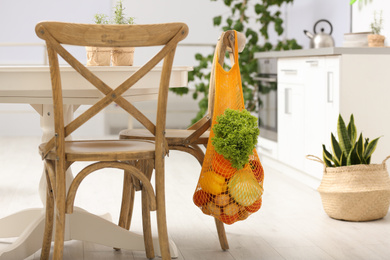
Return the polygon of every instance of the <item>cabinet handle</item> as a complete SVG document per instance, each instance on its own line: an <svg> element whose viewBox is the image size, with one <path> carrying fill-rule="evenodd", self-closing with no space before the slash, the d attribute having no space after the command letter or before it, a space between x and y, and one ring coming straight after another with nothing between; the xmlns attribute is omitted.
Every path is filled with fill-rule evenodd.
<svg viewBox="0 0 390 260"><path fill-rule="evenodd" d="M297 74L297 70L285 69L281 69L281 73L282 72L286 74Z"/></svg>
<svg viewBox="0 0 390 260"><path fill-rule="evenodd" d="M269 77L271 78L263 77L253 77L254 80L265 82L275 82L278 80L274 77Z"/></svg>
<svg viewBox="0 0 390 260"><path fill-rule="evenodd" d="M312 66L317 66L318 64L318 60L307 60L306 63L308 63Z"/></svg>
<svg viewBox="0 0 390 260"><path fill-rule="evenodd" d="M291 114L292 112L292 102L291 97L292 99L291 93L292 95L292 89L290 88L286 88L285 91L285 114Z"/></svg>
<svg viewBox="0 0 390 260"><path fill-rule="evenodd" d="M327 74L327 102L329 103L333 103L334 91L334 77L333 72L328 71Z"/></svg>

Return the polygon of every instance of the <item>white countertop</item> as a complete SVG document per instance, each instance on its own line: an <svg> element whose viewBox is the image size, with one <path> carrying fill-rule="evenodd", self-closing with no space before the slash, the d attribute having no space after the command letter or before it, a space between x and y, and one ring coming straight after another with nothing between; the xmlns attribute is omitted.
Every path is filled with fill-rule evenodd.
<svg viewBox="0 0 390 260"><path fill-rule="evenodd" d="M285 51L281 51L259 52L254 54L255 58L281 58L294 57L317 56L342 55L348 54L371 55L383 55L390 54L390 47L328 47L330 48L309 49L291 50Z"/></svg>

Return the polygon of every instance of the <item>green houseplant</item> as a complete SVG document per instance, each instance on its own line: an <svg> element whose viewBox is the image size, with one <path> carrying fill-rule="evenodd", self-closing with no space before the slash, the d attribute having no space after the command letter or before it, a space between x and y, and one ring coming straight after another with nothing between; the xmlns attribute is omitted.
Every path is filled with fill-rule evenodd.
<svg viewBox="0 0 390 260"><path fill-rule="evenodd" d="M116 48L92 47L87 47L87 65L94 66L98 65L103 66L110 66L110 58L112 66L129 66L133 65L134 55L134 47L120 47ZM99 13L94 15L94 22L97 24L134 24L135 17L126 17L124 12L125 8L123 5L122 0L118 0L114 9L113 16L110 21L108 15Z"/></svg>
<svg viewBox="0 0 390 260"><path fill-rule="evenodd" d="M357 0L350 0L350 5L354 4ZM358 0L360 1L362 0Z"/></svg>
<svg viewBox="0 0 390 260"><path fill-rule="evenodd" d="M323 144L323 160L314 156L308 156L308 158L323 163L324 167L324 173L318 190L321 196L323 207L326 213L332 218L351 221L365 221L383 218L387 214L390 203L390 179L386 167L386 161L388 157L380 164L371 164L371 157L377 146L379 138L369 141L369 139L364 139L361 133L358 138L353 115L351 115L349 124L346 126L342 117L339 115L337 126L337 130L338 142L332 132L331 141L332 153L327 151Z"/></svg>
<svg viewBox="0 0 390 260"><path fill-rule="evenodd" d="M134 55L134 47L120 47L122 48L117 47L119 48L114 48L112 49L111 60L113 66L131 66L133 65ZM118 0L116 4L113 17L111 23L116 24L134 24L134 17L126 17L125 13L124 12L125 8L123 5L122 0Z"/></svg>
<svg viewBox="0 0 390 260"><path fill-rule="evenodd" d="M339 141L337 141L333 133L331 133L331 139L332 153L328 152L324 144L323 147L323 159L327 167L334 167L347 166L359 164L370 164L371 156L376 149L379 137L375 139L370 142L368 138L364 140L362 133L360 135L357 139L357 130L354 121L354 117L352 113L348 126L345 125L343 118L339 115L337 127L337 132Z"/></svg>
<svg viewBox="0 0 390 260"><path fill-rule="evenodd" d="M282 50L301 49L302 47L297 43L295 39L287 39L279 40L273 45L269 40L269 31L274 30L278 36L282 35L284 31L282 13L279 8L285 4L293 3L293 0L254 1L248 0L209 0L212 1L223 1L223 3L230 11L214 17L212 22L214 26L220 27L221 31L234 30L244 33L247 39L245 49L239 54L239 62L245 106L248 111L253 112L257 109L262 106L262 101L256 98L258 92L267 93L272 89L276 88L275 83L272 87L262 86L253 78L259 71L257 59L254 57L255 53L274 50L278 51ZM193 95L193 99L198 100L198 105L199 109L196 117L192 119L192 123L196 122L204 116L207 111L208 103L208 96L211 71L211 67L213 60L213 53L206 55L198 53L194 56L198 64L188 75L189 82L194 82L195 87ZM179 95L188 94L190 88L185 87L181 88L169 89Z"/></svg>
<svg viewBox="0 0 390 260"><path fill-rule="evenodd" d="M372 34L369 34L368 37L368 43L369 47L383 47L384 45L385 36L384 36L380 34L382 29L383 29L383 25L382 10L379 14L379 18L377 17L377 13L375 10L374 15L374 19L370 26Z"/></svg>
<svg viewBox="0 0 390 260"><path fill-rule="evenodd" d="M105 47L92 47L88 46L86 47L87 59L87 66L110 66L111 53L112 49L113 48ZM94 22L97 24L107 24L109 23L108 18L108 16L104 14L95 14L94 18Z"/></svg>

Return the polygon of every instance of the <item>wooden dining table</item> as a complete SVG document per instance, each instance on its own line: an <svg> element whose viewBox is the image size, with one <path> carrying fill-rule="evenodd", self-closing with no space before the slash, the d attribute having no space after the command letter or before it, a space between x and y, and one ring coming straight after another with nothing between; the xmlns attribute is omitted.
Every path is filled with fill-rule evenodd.
<svg viewBox="0 0 390 260"><path fill-rule="evenodd" d="M54 123L49 66L0 66L0 103L30 104L40 116L42 132L42 142L48 141L54 135ZM75 208L74 213L67 215L68 224L65 233L65 240L80 240L128 250L144 250L144 241L141 234L134 233L120 227L112 222L110 214L99 216L94 215L80 208ZM24 210L0 219L0 238L18 237L15 241L6 248L0 251L0 260L24 259L34 253L41 248L44 229L45 215L44 207ZM103 95L72 68L67 66L60 67L62 79L65 110L68 122L73 119L73 114L80 105L91 105L100 99ZM142 79L126 92L124 97L132 102L156 99L161 73L161 67L156 67L146 77ZM134 66L127 67L97 66L88 68L109 85L114 87L119 85L140 67ZM188 72L193 68L185 66L173 66L170 87L180 87L187 86L188 80ZM38 190L42 203L45 204L46 188L45 175L42 171ZM179 256L174 242L170 240L170 251L173 258ZM70 168L66 174L68 184L74 178ZM155 252L159 255L158 238L154 238Z"/></svg>

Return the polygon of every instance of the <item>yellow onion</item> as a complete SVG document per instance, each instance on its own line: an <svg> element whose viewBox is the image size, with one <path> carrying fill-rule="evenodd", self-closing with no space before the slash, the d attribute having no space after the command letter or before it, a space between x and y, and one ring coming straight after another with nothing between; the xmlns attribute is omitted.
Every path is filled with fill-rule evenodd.
<svg viewBox="0 0 390 260"><path fill-rule="evenodd" d="M262 186L258 183L251 170L249 166L248 166L236 172L234 176L229 180L228 186L228 190L232 198L239 204L243 206L250 206L262 196L263 190Z"/></svg>

